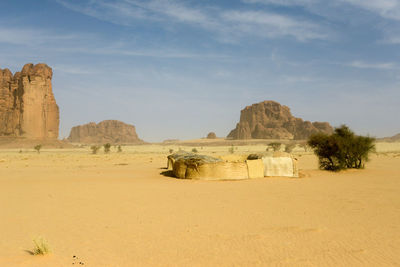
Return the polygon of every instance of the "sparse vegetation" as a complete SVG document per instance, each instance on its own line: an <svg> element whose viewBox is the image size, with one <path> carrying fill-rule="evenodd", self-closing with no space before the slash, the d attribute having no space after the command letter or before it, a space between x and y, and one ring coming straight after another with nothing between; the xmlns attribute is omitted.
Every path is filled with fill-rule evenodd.
<svg viewBox="0 0 400 267"><path fill-rule="evenodd" d="M121 145L118 145L117 150L118 153L121 153L122 152L122 148Z"/></svg>
<svg viewBox="0 0 400 267"><path fill-rule="evenodd" d="M282 145L281 143L277 142L273 142L268 145L268 146L272 148L274 152L275 151L279 151ZM267 149L268 151L268 148Z"/></svg>
<svg viewBox="0 0 400 267"><path fill-rule="evenodd" d="M174 150L173 149L169 149L169 153L172 154Z"/></svg>
<svg viewBox="0 0 400 267"><path fill-rule="evenodd" d="M235 149L234 145L232 145L229 149L229 151L232 155L234 153Z"/></svg>
<svg viewBox="0 0 400 267"><path fill-rule="evenodd" d="M103 145L104 149L104 153L109 153L110 152L111 144L109 143L107 143Z"/></svg>
<svg viewBox="0 0 400 267"><path fill-rule="evenodd" d="M296 144L294 143L288 143L290 144L286 144L285 147L285 152L290 153L291 153L296 146Z"/></svg>
<svg viewBox="0 0 400 267"><path fill-rule="evenodd" d="M193 153L197 153L199 151L195 148L193 148L192 151Z"/></svg>
<svg viewBox="0 0 400 267"><path fill-rule="evenodd" d="M40 151L42 147L42 146L43 145L39 144L34 147L34 149L38 152L36 153L40 153Z"/></svg>
<svg viewBox="0 0 400 267"><path fill-rule="evenodd" d="M94 145L89 148L92 150L92 154L97 154L97 153L100 148L100 146L98 146Z"/></svg>
<svg viewBox="0 0 400 267"><path fill-rule="evenodd" d="M368 161L368 157L370 152L374 151L375 147L374 143L375 139L370 137L360 136L354 134L346 125L343 125L335 129L332 135L323 134L321 133L312 135L308 141L309 146L314 149L314 153L318 156L321 169L336 171L351 168L359 169L364 167L365 162Z"/></svg>
<svg viewBox="0 0 400 267"><path fill-rule="evenodd" d="M40 237L33 240L34 246L34 248L32 252L35 255L45 255L49 253L50 253L50 249L47 241L44 239Z"/></svg>

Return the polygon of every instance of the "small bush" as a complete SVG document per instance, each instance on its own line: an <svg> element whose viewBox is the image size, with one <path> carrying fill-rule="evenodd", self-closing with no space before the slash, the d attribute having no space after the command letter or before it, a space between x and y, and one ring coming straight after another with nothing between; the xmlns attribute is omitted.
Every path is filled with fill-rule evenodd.
<svg viewBox="0 0 400 267"><path fill-rule="evenodd" d="M285 147L285 152L290 153L291 153L296 146L296 144L294 143L288 143L290 144L286 144Z"/></svg>
<svg viewBox="0 0 400 267"><path fill-rule="evenodd" d="M34 149L38 152L36 153L40 153L40 151L42 147L42 146L43 145L39 144L34 147Z"/></svg>
<svg viewBox="0 0 400 267"><path fill-rule="evenodd" d="M229 149L228 151L232 154L234 153L235 149L234 145L232 145Z"/></svg>
<svg viewBox="0 0 400 267"><path fill-rule="evenodd" d="M117 148L117 152L120 153L122 152L122 149L120 144Z"/></svg>
<svg viewBox="0 0 400 267"><path fill-rule="evenodd" d="M199 151L195 148L193 148L192 151L193 153L197 153Z"/></svg>
<svg viewBox="0 0 400 267"><path fill-rule="evenodd" d="M337 171L349 168L353 168L357 169L364 168L365 163L368 159L369 153L373 151L375 147L374 143L375 139L370 137L360 136L355 135L345 124L340 127L335 129L334 133L331 135L321 133L312 135L307 142L309 146L314 149L314 153L318 156L319 160L320 168L326 170Z"/></svg>
<svg viewBox="0 0 400 267"><path fill-rule="evenodd" d="M50 249L48 244L46 240L42 238L38 238L33 240L34 246L34 247L33 251L32 251L34 255L45 255L49 253L50 253Z"/></svg>
<svg viewBox="0 0 400 267"><path fill-rule="evenodd" d="M100 146L98 146L94 145L89 148L92 150L92 154L97 154L97 153L100 148Z"/></svg>
<svg viewBox="0 0 400 267"><path fill-rule="evenodd" d="M273 142L271 143L267 146L272 147L273 151L279 151L281 147L282 144L278 142ZM268 151L268 148L267 149Z"/></svg>
<svg viewBox="0 0 400 267"><path fill-rule="evenodd" d="M106 153L109 153L110 152L111 144L109 143L107 143L103 145L104 149L105 154Z"/></svg>

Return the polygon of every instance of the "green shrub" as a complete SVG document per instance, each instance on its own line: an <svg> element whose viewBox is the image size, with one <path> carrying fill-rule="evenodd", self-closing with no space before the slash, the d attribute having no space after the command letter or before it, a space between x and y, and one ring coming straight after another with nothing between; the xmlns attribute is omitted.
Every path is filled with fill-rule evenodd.
<svg viewBox="0 0 400 267"><path fill-rule="evenodd" d="M48 244L46 240L42 238L38 238L33 240L34 246L34 248L32 252L35 255L44 255L50 253L50 249Z"/></svg>
<svg viewBox="0 0 400 267"><path fill-rule="evenodd" d="M197 153L199 151L195 148L193 148L192 151L193 153Z"/></svg>
<svg viewBox="0 0 400 267"><path fill-rule="evenodd" d="M290 153L291 153L296 146L296 144L294 143L288 143L290 144L286 144L285 147L285 152Z"/></svg>
<svg viewBox="0 0 400 267"><path fill-rule="evenodd" d="M42 146L43 145L39 144L35 146L34 145L34 149L39 153L40 153L40 151L42 147Z"/></svg>
<svg viewBox="0 0 400 267"><path fill-rule="evenodd" d="M375 147L374 143L375 139L370 137L360 136L354 134L346 125L343 125L335 129L333 134L329 135L321 133L312 135L307 142L309 146L314 149L314 153L318 156L319 160L320 168L326 170L337 171L349 168L353 168L357 169L364 168L365 163L368 159L369 153L373 151Z"/></svg>
<svg viewBox="0 0 400 267"><path fill-rule="evenodd" d="M273 151L279 151L281 147L282 144L278 142L273 142L271 143L267 146L272 147ZM268 151L268 148L267 149Z"/></svg>
<svg viewBox="0 0 400 267"><path fill-rule="evenodd" d="M169 149L169 153L172 154L174 150L173 149Z"/></svg>
<svg viewBox="0 0 400 267"><path fill-rule="evenodd" d="M97 153L100 148L100 146L98 146L94 145L89 148L92 150L92 154L97 154Z"/></svg>
<svg viewBox="0 0 400 267"><path fill-rule="evenodd" d="M105 154L106 153L109 153L110 152L111 144L109 143L107 143L103 145L104 149Z"/></svg>

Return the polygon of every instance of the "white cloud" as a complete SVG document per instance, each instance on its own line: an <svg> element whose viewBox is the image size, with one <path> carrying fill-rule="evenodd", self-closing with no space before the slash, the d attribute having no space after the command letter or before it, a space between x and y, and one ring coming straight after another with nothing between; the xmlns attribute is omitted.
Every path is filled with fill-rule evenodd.
<svg viewBox="0 0 400 267"><path fill-rule="evenodd" d="M320 28L318 25L309 22L296 19L290 17L272 13L257 11L229 11L223 13L222 16L224 20L233 23L233 27L241 32L270 38L286 36L292 36L299 40L303 41L311 39L327 39L328 37Z"/></svg>
<svg viewBox="0 0 400 267"><path fill-rule="evenodd" d="M383 63L369 63L361 61L353 61L353 62L345 64L346 66L355 67L353 68L370 69L388 70L395 69L397 64L389 62Z"/></svg>
<svg viewBox="0 0 400 267"><path fill-rule="evenodd" d="M341 0L341 1L352 5L358 7L368 10L372 12L376 13L385 18L391 19L400 20L400 1L398 0Z"/></svg>
<svg viewBox="0 0 400 267"><path fill-rule="evenodd" d="M307 83L316 81L316 79L308 76L295 76L285 75L281 77L281 81L288 83Z"/></svg>
<svg viewBox="0 0 400 267"><path fill-rule="evenodd" d="M209 16L199 9L194 8L190 8L186 6L179 2L162 0L153 0L142 2L144 1L130 0L124 0L129 3L130 3L134 6L140 7L148 11L160 14L181 22L196 23L202 25L208 25L211 21Z"/></svg>
<svg viewBox="0 0 400 267"><path fill-rule="evenodd" d="M62 40L71 40L79 38L79 36L72 34L56 34L36 29L8 27L6 28L0 26L0 43L5 43L17 45L39 45L45 43Z"/></svg>
<svg viewBox="0 0 400 267"><path fill-rule="evenodd" d="M190 7L184 4L180 1L172 0L122 0L110 3L106 3L102 0L86 2L83 1L79 4L72 4L64 0L56 0L62 5L77 12L116 24L128 25L132 25L140 20L146 21L157 22L163 27L168 27L172 24L180 23L183 27L188 25L202 28L214 34L216 39L225 42L235 42L235 39L245 36L255 36L265 38L278 38L286 36L291 36L302 41L313 39L327 39L327 34L322 32L319 25L271 12L251 11L223 10L217 7ZM312 0L301 0L307 2Z"/></svg>
<svg viewBox="0 0 400 267"><path fill-rule="evenodd" d="M245 3L252 4L263 4L267 5L272 4L272 5L291 6L305 6L313 4L319 1L317 0L241 0Z"/></svg>
<svg viewBox="0 0 400 267"><path fill-rule="evenodd" d="M92 74L96 73L96 71L92 69L83 68L80 66L73 65L69 65L57 64L58 65L52 65L54 66L52 68L56 71L65 73L70 74L72 74L77 75L75 74L82 75Z"/></svg>

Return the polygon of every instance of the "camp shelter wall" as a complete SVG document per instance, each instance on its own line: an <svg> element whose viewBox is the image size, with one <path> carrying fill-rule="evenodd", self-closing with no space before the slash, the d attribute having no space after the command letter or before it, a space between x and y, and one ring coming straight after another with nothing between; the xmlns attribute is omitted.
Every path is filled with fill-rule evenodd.
<svg viewBox="0 0 400 267"><path fill-rule="evenodd" d="M227 179L231 180L244 179L248 179L247 163L243 162L222 162L195 164L186 164L184 160L180 159L175 162L173 170L175 176L179 178L188 179L216 180L223 180Z"/></svg>

